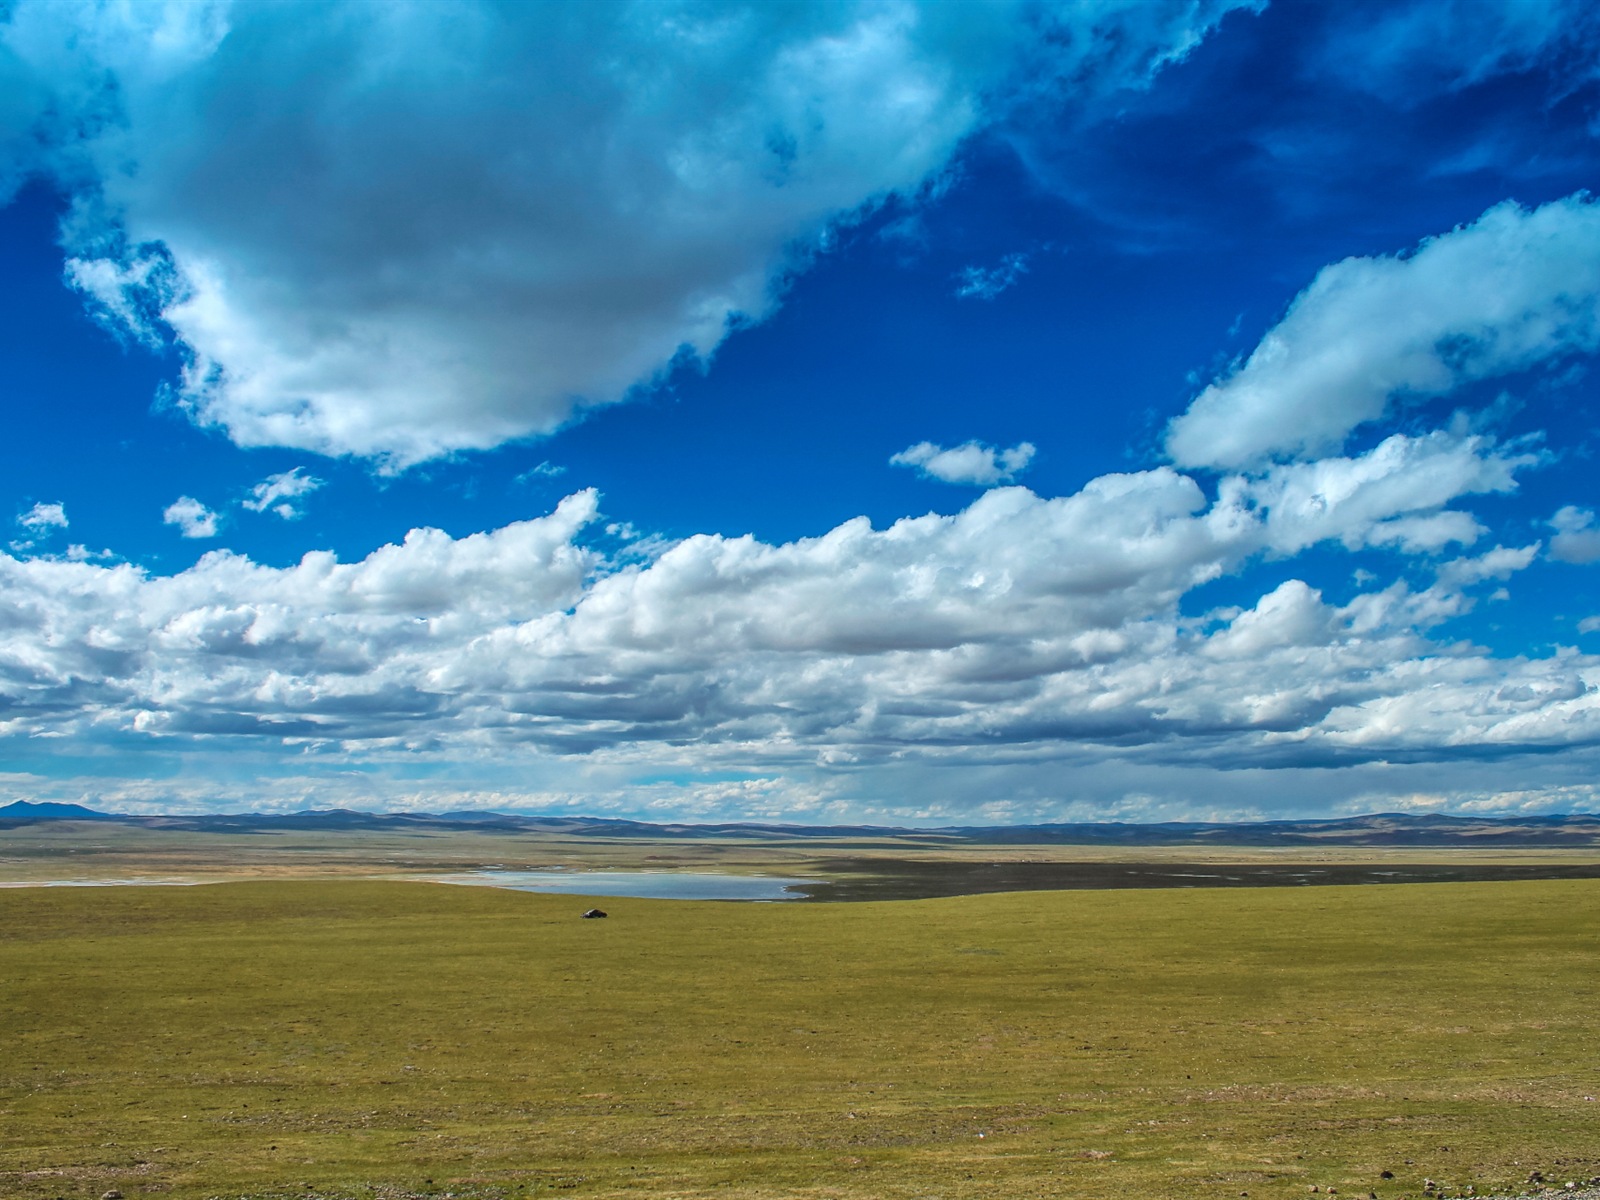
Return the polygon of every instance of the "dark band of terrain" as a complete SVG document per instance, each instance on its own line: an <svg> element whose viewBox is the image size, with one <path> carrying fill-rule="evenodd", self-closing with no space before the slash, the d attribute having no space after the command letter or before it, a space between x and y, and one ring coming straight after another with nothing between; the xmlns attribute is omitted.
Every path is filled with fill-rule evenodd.
<svg viewBox="0 0 1600 1200"><path fill-rule="evenodd" d="M329 853L341 864L359 859L362 837L385 835L381 859L401 872L475 870L484 861L436 855L451 846L441 835L471 834L472 854L494 853L496 863L518 862L525 871L552 866L551 847L588 846L574 862L555 856L554 863L592 870L598 861L621 869L670 859L674 869L726 871L735 861L748 871L819 877L790 889L795 897L816 901L916 899L1017 891L1283 887L1582 879L1600 879L1600 814L1558 814L1497 817L1395 813L1317 820L1246 822L1083 823L927 828L747 823L663 824L587 816L533 816L491 812L383 813L331 810L272 813L138 815L103 813L71 803L0 803L0 834L30 826L58 826L69 840L8 847L14 857L56 856L79 867L104 851L97 832L118 825L178 836L207 835L211 854L291 834L316 836L269 846L261 862L319 861ZM1047 861L1067 846L1101 852L1091 861ZM1272 850L1317 851L1315 862L1300 852L1270 862ZM1415 853L1422 862L1395 862L1388 856ZM1450 851L1473 851L1469 861L1451 861ZM1203 861L1172 861L1167 855L1189 853ZM1523 855L1523 862L1487 861L1495 856ZM994 861L1010 855L1030 855L1030 860ZM1252 862L1227 862L1234 852ZM1122 861L1105 861L1108 848Z"/></svg>
<svg viewBox="0 0 1600 1200"><path fill-rule="evenodd" d="M1003 862L987 863L844 858L824 860L815 869L835 878L794 887L809 900L834 902L932 898L1036 890L1100 890L1154 888L1244 888L1600 878L1600 863L1502 864L1257 864L1097 862Z"/></svg>

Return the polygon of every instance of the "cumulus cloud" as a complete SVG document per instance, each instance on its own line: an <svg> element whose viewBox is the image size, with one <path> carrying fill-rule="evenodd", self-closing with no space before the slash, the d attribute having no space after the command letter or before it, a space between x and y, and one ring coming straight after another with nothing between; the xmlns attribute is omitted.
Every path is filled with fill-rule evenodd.
<svg viewBox="0 0 1600 1200"><path fill-rule="evenodd" d="M1350 549L1391 544L1412 553L1436 552L1451 544L1470 545L1485 531L1472 515L1445 507L1457 498L1473 494L1508 493L1516 489L1516 471L1540 462L1540 455L1501 444L1486 435L1437 431L1423 436L1393 435L1362 455L1278 465L1258 476L1227 476L1219 486L1220 501L1264 514L1265 542L1276 554L1291 555L1319 542L1338 541Z"/></svg>
<svg viewBox="0 0 1600 1200"><path fill-rule="evenodd" d="M1542 545L1536 542L1527 546L1510 548L1499 545L1479 556L1457 559L1445 564L1439 573L1441 579L1456 587L1464 587L1490 580L1505 580L1515 573L1525 569L1534 561Z"/></svg>
<svg viewBox="0 0 1600 1200"><path fill-rule="evenodd" d="M59 503L36 502L30 509L18 516L17 523L32 533L43 533L56 529L68 528L69 523L63 504Z"/></svg>
<svg viewBox="0 0 1600 1200"><path fill-rule="evenodd" d="M1195 588L1262 554L1290 554L1315 542L1386 543L1386 524L1438 516L1457 495L1509 487L1516 455L1477 434L1391 440L1362 457L1227 480L1212 501L1194 480L1168 468L1099 477L1074 495L1046 499L1019 487L993 488L957 515L907 518L880 530L862 518L785 545L705 534L610 558L587 543L601 523L593 491L570 495L548 516L460 539L424 529L351 564L319 551L281 569L218 550L179 574L157 577L132 566L0 556L0 599L12 616L0 658L0 737L143 738L187 746L247 741L354 755L532 756L622 770L851 773L905 761L993 768L1091 753L1158 763L1266 767L1405 760L1585 744L1600 737L1599 666L1566 652L1546 659L1495 660L1463 644L1435 642L1428 631L1473 606L1472 588L1525 567L1537 546L1442 562L1431 587L1376 586L1339 605L1291 577L1248 606L1186 617L1180 603Z"/></svg>
<svg viewBox="0 0 1600 1200"><path fill-rule="evenodd" d="M1557 531L1551 540L1549 554L1557 560L1575 564L1586 564L1600 561L1600 528L1595 527L1595 512L1590 509L1569 505L1559 509L1548 524Z"/></svg>
<svg viewBox="0 0 1600 1200"><path fill-rule="evenodd" d="M1588 634L1600 632L1600 616L1590 616L1579 621L1577 627L1579 632L1583 634Z"/></svg>
<svg viewBox="0 0 1600 1200"><path fill-rule="evenodd" d="M323 481L302 472L302 468L297 467L286 472L275 474L253 486L251 497L241 502L245 509L255 512L271 511L286 520L294 520L303 515L303 511L296 501L323 486Z"/></svg>
<svg viewBox="0 0 1600 1200"><path fill-rule="evenodd" d="M962 141L1022 96L1082 97L1145 84L1158 68L1185 55L1238 0L1117 0L1091 7L1003 0L958 6L914 3L501 5L471 0L447 6L246 2L94 6L18 0L0 26L0 48L13 98L0 117L77 198L64 230L71 279L106 319L144 338L169 330L189 357L180 399L198 421L223 428L238 442L372 456L392 467L555 429L592 405L613 403L684 356L706 358L736 320L758 320L773 307L780 278L825 242L830 227L897 193L910 196L944 168ZM27 165L0 163L0 188Z"/></svg>
<svg viewBox="0 0 1600 1200"><path fill-rule="evenodd" d="M1180 466L1228 469L1247 468L1265 461L1337 451L1353 429L1382 417L1392 401L1445 394L1464 383L1501 375L1574 353L1593 353L1600 345L1600 204L1576 195L1530 211L1510 202L1492 208L1473 224L1425 241L1409 256L1348 259L1323 269L1241 366L1205 389L1167 429L1166 450Z"/></svg>
<svg viewBox="0 0 1600 1200"><path fill-rule="evenodd" d="M1020 253L1005 255L997 266L986 268L969 265L956 274L957 287L955 293L958 298L992 300L1015 284L1028 270L1028 255Z"/></svg>
<svg viewBox="0 0 1600 1200"><path fill-rule="evenodd" d="M893 455L889 461L893 465L914 467L922 477L949 483L988 486L1012 482L1029 464L1037 451L1031 443L1024 442L1008 449L1000 449L973 440L949 450L929 442L921 442Z"/></svg>
<svg viewBox="0 0 1600 1200"><path fill-rule="evenodd" d="M203 503L189 496L182 496L163 511L163 523L178 526L182 537L194 539L210 538L217 535L220 515L206 507Z"/></svg>

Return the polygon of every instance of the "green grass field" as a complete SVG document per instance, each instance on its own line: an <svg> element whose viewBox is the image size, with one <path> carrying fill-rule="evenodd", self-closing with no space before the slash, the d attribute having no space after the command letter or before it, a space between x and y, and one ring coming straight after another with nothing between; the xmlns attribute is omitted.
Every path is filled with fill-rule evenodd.
<svg viewBox="0 0 1600 1200"><path fill-rule="evenodd" d="M175 888L19 889L0 891L0 1196L397 1196L1038 1197L1304 1197L1312 1185L1362 1197L1419 1196L1424 1176L1486 1194L1542 1171L1562 1181L1600 1174L1600 887L1590 881L1219 891L1046 892L879 904L761 905L607 899L608 921L580 921L581 899L411 883L282 881Z"/></svg>

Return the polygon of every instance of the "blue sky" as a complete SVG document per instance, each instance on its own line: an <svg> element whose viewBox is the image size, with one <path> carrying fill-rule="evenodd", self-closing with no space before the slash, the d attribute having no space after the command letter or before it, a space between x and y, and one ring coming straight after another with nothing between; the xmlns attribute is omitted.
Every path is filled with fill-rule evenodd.
<svg viewBox="0 0 1600 1200"><path fill-rule="evenodd" d="M480 807L669 818L924 823L1300 816L1397 809L1491 812L1593 811L1600 730L1596 357L1600 331L1600 21L1583 4L910 3L518 5L0 4L0 382L8 433L0 442L0 781L10 795L133 810Z"/></svg>

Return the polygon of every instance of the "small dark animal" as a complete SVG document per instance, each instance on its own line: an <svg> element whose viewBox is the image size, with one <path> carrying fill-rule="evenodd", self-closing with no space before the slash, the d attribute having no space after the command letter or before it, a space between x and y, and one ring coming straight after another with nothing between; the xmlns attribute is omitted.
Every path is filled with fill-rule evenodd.
<svg viewBox="0 0 1600 1200"><path fill-rule="evenodd" d="M606 918L609 915L604 911L597 908L593 908L581 914L584 919Z"/></svg>

